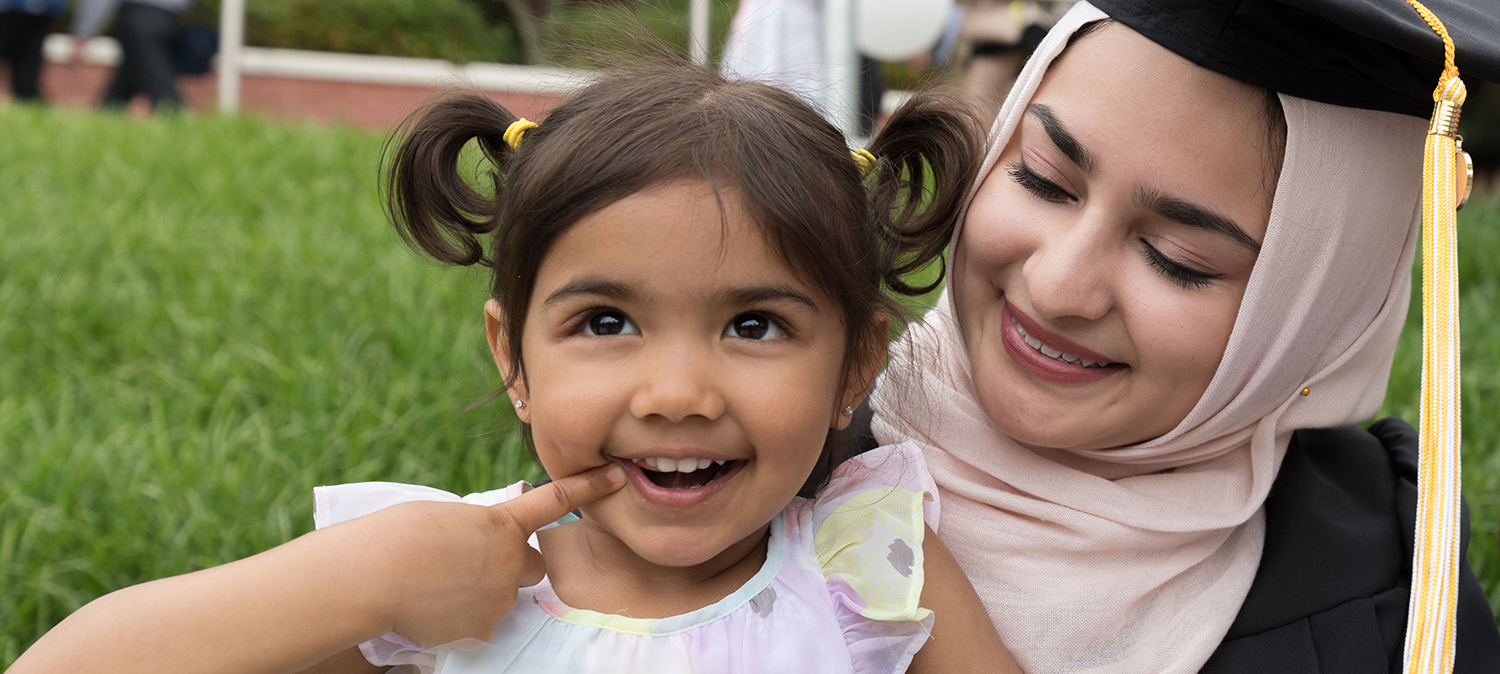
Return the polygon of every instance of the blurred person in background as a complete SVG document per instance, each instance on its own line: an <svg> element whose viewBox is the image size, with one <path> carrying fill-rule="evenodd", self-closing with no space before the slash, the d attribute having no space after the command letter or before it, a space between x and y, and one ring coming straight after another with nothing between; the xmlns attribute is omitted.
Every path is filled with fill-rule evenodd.
<svg viewBox="0 0 1500 674"><path fill-rule="evenodd" d="M40 102L39 77L43 56L43 44L52 19L66 12L66 0L0 0L0 58L9 61L11 68L11 87L14 98L20 101Z"/></svg>
<svg viewBox="0 0 1500 674"><path fill-rule="evenodd" d="M102 108L126 107L136 94L144 94L150 99L153 111L174 110L181 107L181 98L176 88L174 63L176 42L178 34L178 16L191 7L191 0L80 0L71 29L75 42L74 62L78 61L86 38L97 34L112 16L116 15L115 30L121 49L121 60L115 76L104 95Z"/></svg>
<svg viewBox="0 0 1500 674"><path fill-rule="evenodd" d="M933 65L941 66L953 60L961 62L963 45L968 45L968 57L963 76L963 87L980 119L994 119L1004 99L1031 53L1039 44L1050 28L1074 3L1070 0L1013 0L1006 2L979 0L960 0L941 39L932 54Z"/></svg>
<svg viewBox="0 0 1500 674"><path fill-rule="evenodd" d="M741 0L733 17L721 60L721 73L728 78L760 81L789 91L816 109L824 110L823 58L823 29L820 0ZM859 132L861 137L872 136L884 89L881 79L880 62L860 53L858 67L859 87Z"/></svg>
<svg viewBox="0 0 1500 674"><path fill-rule="evenodd" d="M760 81L789 91L814 108L822 108L821 72L823 55L820 12L817 0L741 0L731 22L730 32L721 61L721 70L725 76Z"/></svg>

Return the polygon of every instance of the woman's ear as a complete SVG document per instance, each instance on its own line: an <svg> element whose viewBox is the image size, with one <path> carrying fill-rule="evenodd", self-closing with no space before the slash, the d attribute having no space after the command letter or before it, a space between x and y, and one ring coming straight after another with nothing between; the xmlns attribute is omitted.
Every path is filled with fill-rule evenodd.
<svg viewBox="0 0 1500 674"><path fill-rule="evenodd" d="M868 395L884 366L887 354L887 339L890 323L890 316L882 312L873 322L871 338L868 346L851 361L838 408L835 412L831 426L838 430L844 430L852 422L852 414L846 414L844 410L852 410L858 407Z"/></svg>
<svg viewBox="0 0 1500 674"><path fill-rule="evenodd" d="M505 310L496 299L488 299L483 308L487 341L497 368L502 377L507 379L507 392L514 408L523 423L529 423L529 412L525 407L528 397L528 393L523 375L513 362L506 326Z"/></svg>

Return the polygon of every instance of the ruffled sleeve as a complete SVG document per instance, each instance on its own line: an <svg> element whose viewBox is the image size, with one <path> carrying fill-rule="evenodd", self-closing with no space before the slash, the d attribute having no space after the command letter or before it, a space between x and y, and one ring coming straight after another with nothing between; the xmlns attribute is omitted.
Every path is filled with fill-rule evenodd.
<svg viewBox="0 0 1500 674"><path fill-rule="evenodd" d="M315 487L315 528L321 529L373 513L398 504L417 501L464 502L479 505L492 505L513 499L531 488L526 482L521 481L504 488L462 496L425 486L385 482L369 482ZM438 656L437 649L426 648L394 633L389 634L360 644L360 650L367 660L377 666L397 666L396 672L418 672L429 674L435 671Z"/></svg>
<svg viewBox="0 0 1500 674"><path fill-rule="evenodd" d="M856 672L902 672L927 639L934 618L932 612L918 606L923 584L923 555L924 523L938 527L937 492L918 447L910 442L873 449L842 464L819 495L811 513L815 549Z"/></svg>

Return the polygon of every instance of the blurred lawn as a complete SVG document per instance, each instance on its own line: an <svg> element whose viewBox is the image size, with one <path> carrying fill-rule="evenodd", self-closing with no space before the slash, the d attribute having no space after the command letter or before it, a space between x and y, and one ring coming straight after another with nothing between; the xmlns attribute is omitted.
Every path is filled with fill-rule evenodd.
<svg viewBox="0 0 1500 674"><path fill-rule="evenodd" d="M375 184L382 136L364 131L278 125L255 119L137 119L0 106L0 376L0 669L63 616L100 594L138 582L218 564L272 547L310 529L313 485L375 479L416 482L465 493L539 475L508 429L505 405L458 414L500 384L484 345L480 310L487 282L481 274L426 265L401 246L377 207Z"/></svg>
<svg viewBox="0 0 1500 674"><path fill-rule="evenodd" d="M1462 486L1470 508L1471 528L1468 557L1487 594L1493 613L1500 614L1500 543L1497 539L1497 528L1500 524L1500 190L1475 193L1473 200L1458 213L1459 267L1461 291L1462 401L1463 443ZM1417 426L1421 380L1421 276L1419 268L1414 270L1411 306L1398 348L1385 403L1379 416L1399 416Z"/></svg>
<svg viewBox="0 0 1500 674"><path fill-rule="evenodd" d="M0 105L0 337L0 668L63 616L100 594L137 582L210 566L267 549L311 528L311 488L318 484L377 479L422 483L464 493L540 475L508 429L509 409L499 404L459 413L498 386L478 320L487 282L482 273L437 268L408 253L385 223L374 194L382 136L364 131L273 124L258 119L178 118L147 120ZM1495 531L1500 509L1500 200L1490 196L1460 213L1465 337L1465 489L1475 513L1470 557L1494 603L1500 604L1500 558ZM1419 333L1409 328L1401 345L1386 411L1415 421Z"/></svg>

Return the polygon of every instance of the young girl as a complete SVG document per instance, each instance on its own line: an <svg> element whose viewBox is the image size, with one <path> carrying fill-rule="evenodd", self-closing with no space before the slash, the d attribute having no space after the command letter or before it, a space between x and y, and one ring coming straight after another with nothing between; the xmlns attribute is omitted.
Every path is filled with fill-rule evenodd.
<svg viewBox="0 0 1500 674"><path fill-rule="evenodd" d="M841 135L804 104L781 90L684 66L613 73L578 93L537 125L519 119L480 94L452 93L421 112L394 154L387 189L391 214L406 241L440 261L493 268L492 298L483 308L490 347L528 441L554 482L530 492L525 484L463 498L424 487L366 482L317 490L318 531L255 558L119 592L78 611L17 663L17 672L68 669L67 649L99 646L129 667L219 671L271 671L301 668L357 643L368 664L413 666L423 672L740 671L895 672L939 668L993 671L1011 664L966 579L928 527L938 525L934 487L913 444L883 448L841 463L835 441L882 365L889 318L897 309L884 292L918 293L900 277L933 258L978 166L971 122L921 99L896 114L866 152L850 154ZM496 169L481 192L460 176L460 151L474 140ZM370 666L348 650L323 662L324 670L359 671ZM129 624L129 639L110 631Z"/></svg>

